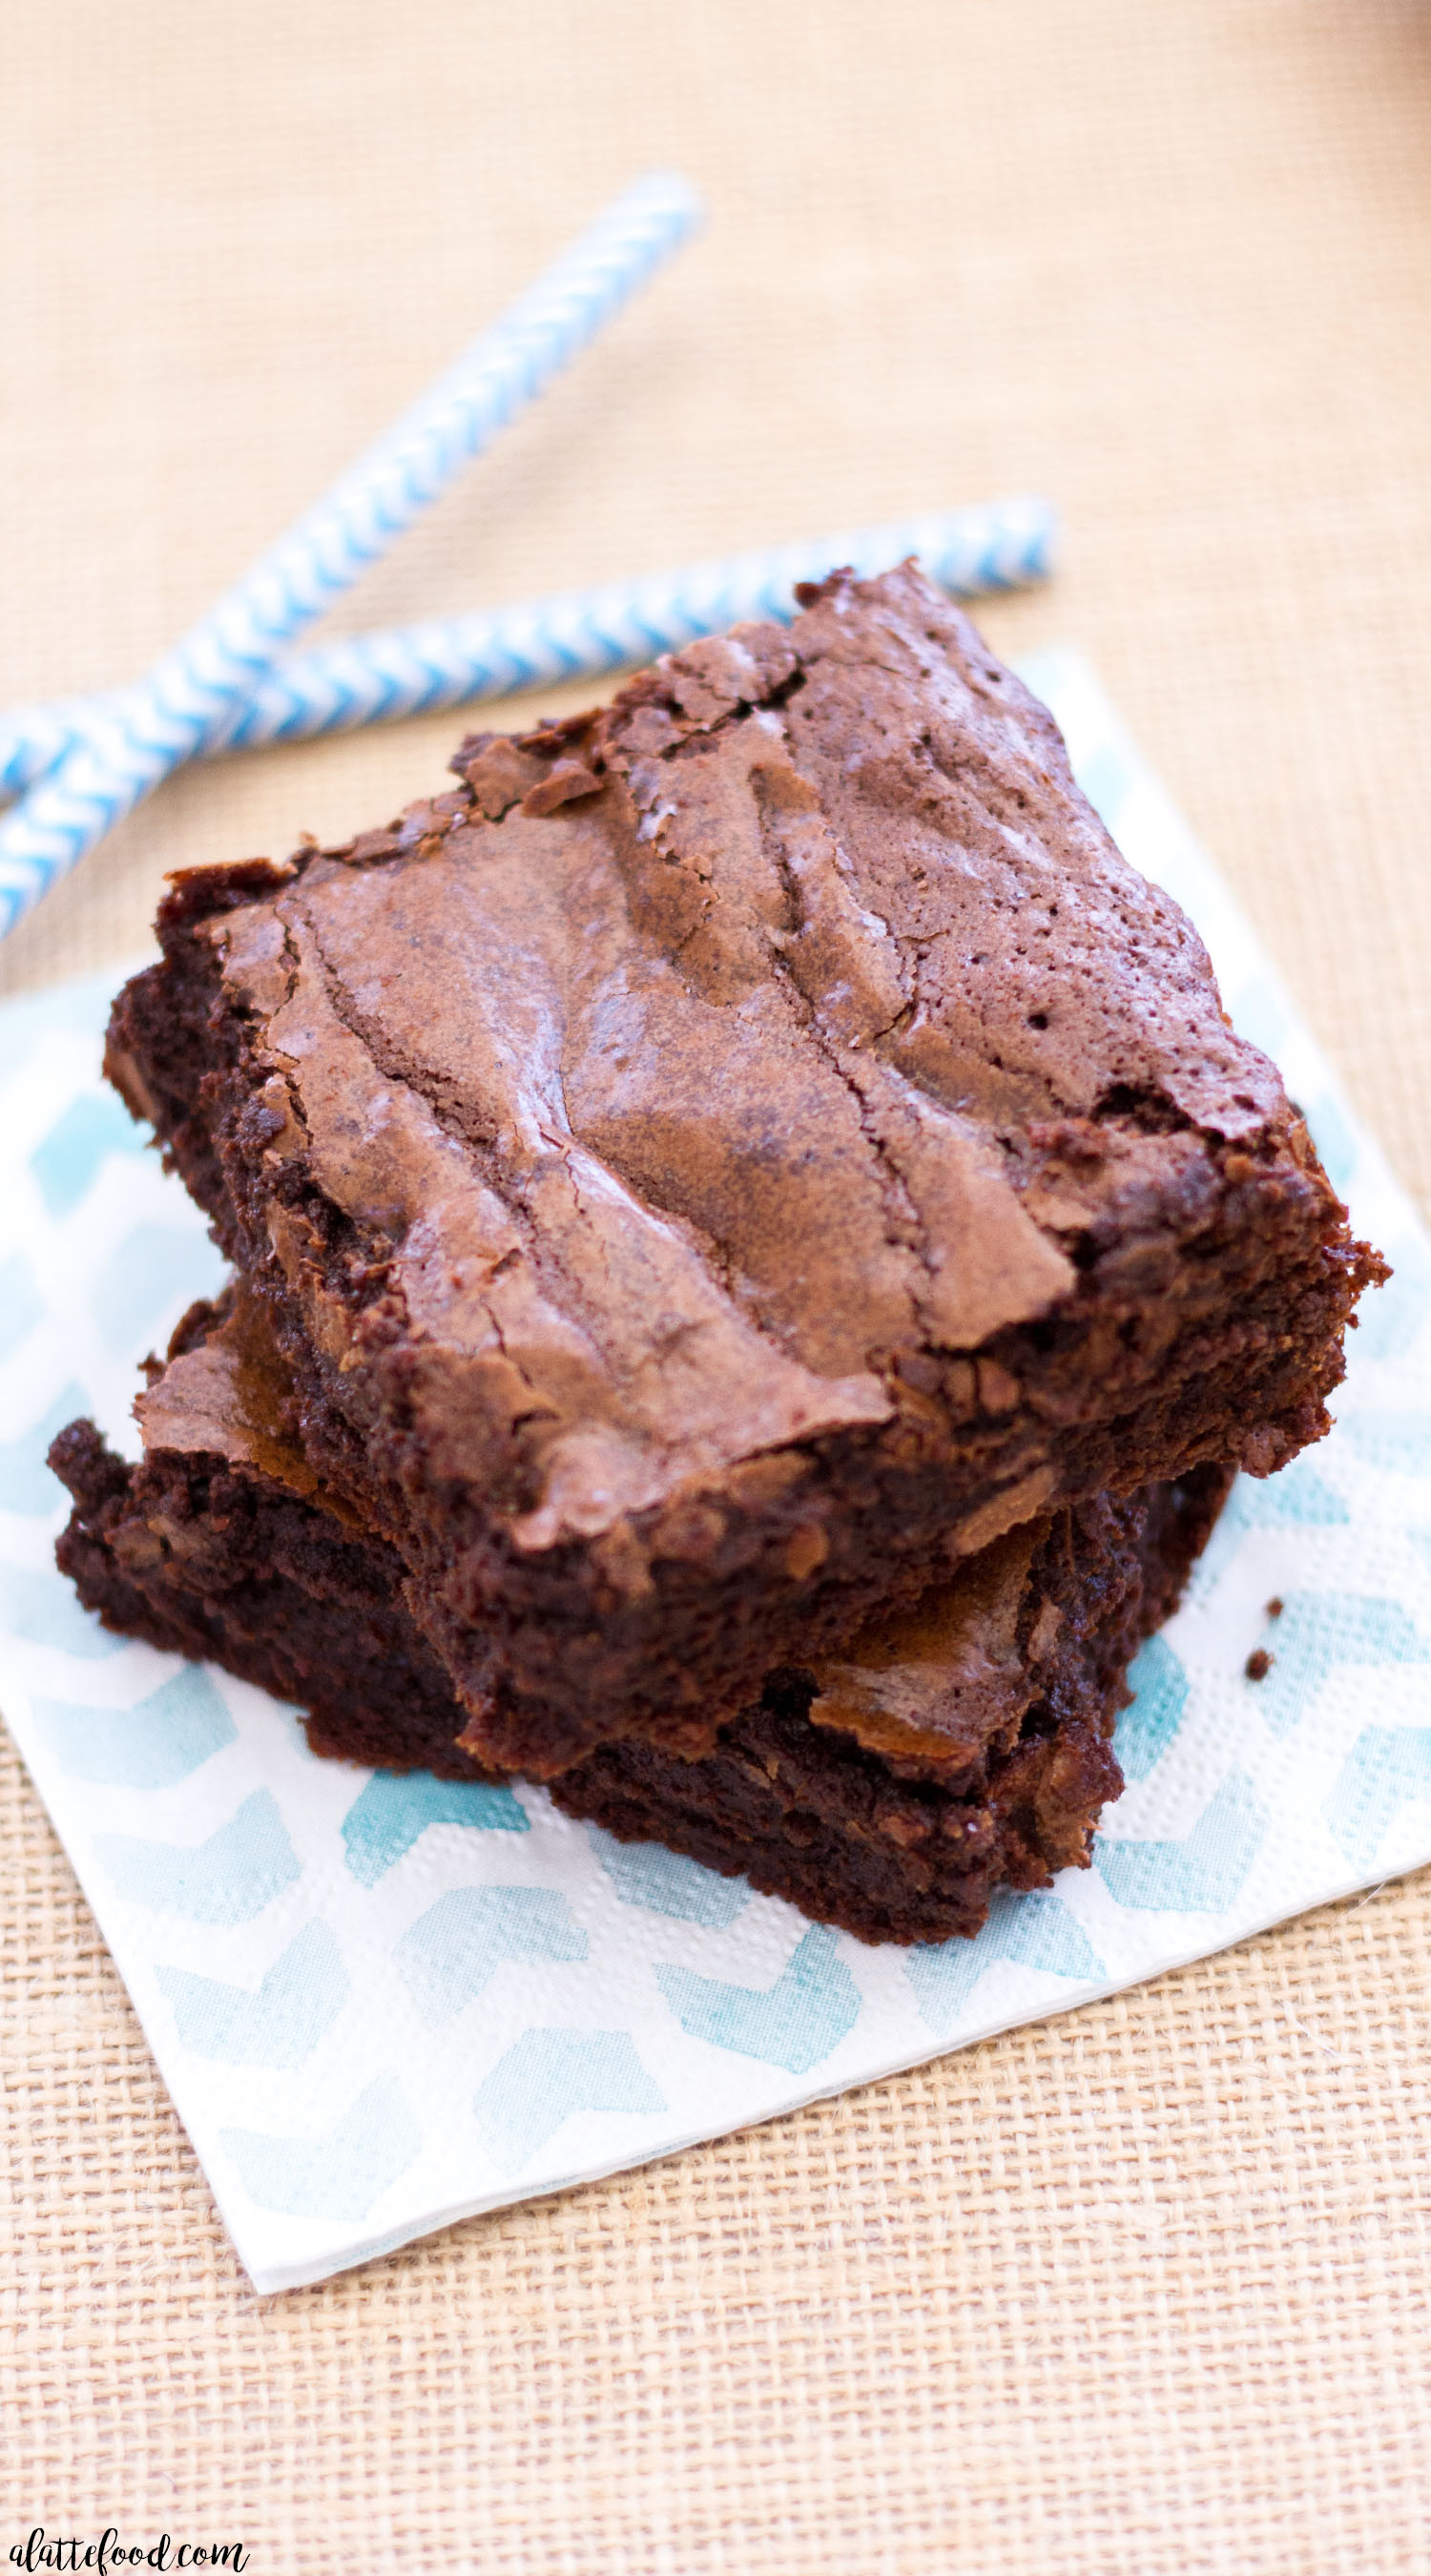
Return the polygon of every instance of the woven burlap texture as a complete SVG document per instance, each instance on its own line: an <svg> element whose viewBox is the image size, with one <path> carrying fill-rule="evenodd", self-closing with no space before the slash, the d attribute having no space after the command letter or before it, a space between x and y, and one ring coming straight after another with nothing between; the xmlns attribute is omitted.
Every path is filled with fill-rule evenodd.
<svg viewBox="0 0 1431 2576"><path fill-rule="evenodd" d="M123 678L144 664L633 169L670 161L707 192L710 231L367 585L341 623L392 622L1014 488L1048 489L1067 513L1066 567L1053 591L988 614L1006 651L1060 638L1086 648L1252 912L1356 1098L1427 1205L1431 928L1424 765L1431 649L1431 20L1413 0L619 0L604 10L463 0L252 0L240 11L167 0L11 0L0 199L9 287L0 694L14 698ZM1431 2560L1431 2372L1427 2360L1429 1884L1388 1887L1139 1991L629 2177L469 2225L316 2290L261 2304L244 2283L82 1899L11 1756L3 1780L8 2219L0 2464L6 2546L29 2531L245 2541L258 2576L439 2567L584 2576L901 2576L1056 2565L1070 2576L1423 2569ZM137 950L163 868L373 822L436 782L456 727L444 720L191 774L115 837L0 954L11 991Z"/></svg>

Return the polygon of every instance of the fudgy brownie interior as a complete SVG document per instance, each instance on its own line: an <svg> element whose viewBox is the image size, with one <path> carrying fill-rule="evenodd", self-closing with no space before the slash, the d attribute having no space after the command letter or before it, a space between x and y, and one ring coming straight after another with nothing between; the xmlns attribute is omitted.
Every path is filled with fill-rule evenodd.
<svg viewBox="0 0 1431 2576"><path fill-rule="evenodd" d="M634 1738L608 1744L549 1784L559 1805L628 1839L656 1839L870 1939L936 1939L977 1929L996 1885L1043 1886L1056 1868L1085 1860L1099 1808L1122 1785L1108 1741L1136 1643L1168 1613L1223 1498L1226 1472L1201 1469L1183 1485L1068 1506L1004 1536L951 1572L935 1593L850 1640L840 1656L770 1672L751 1705L716 1729L710 1751L694 1762ZM292 1435L292 1387L257 1305L241 1292L188 1315L139 1406L146 1454L137 1468L112 1455L90 1423L75 1423L56 1440L51 1460L76 1502L58 1557L85 1601L113 1627L191 1656L206 1656L304 1708L314 1750L384 1767L486 1777L459 1741L467 1716L406 1606L404 1562L326 1490Z"/></svg>

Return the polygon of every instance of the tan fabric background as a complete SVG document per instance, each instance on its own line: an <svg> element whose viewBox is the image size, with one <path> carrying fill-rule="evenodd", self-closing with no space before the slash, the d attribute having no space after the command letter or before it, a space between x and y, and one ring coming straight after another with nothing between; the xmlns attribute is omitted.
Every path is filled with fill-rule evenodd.
<svg viewBox="0 0 1431 2576"><path fill-rule="evenodd" d="M5 289L0 700L129 676L231 576L636 167L673 160L709 193L709 234L353 601L349 623L411 617L1015 487L1047 487L1067 511L1066 572L1052 591L988 615L999 645L1083 644L1240 890L1406 1180L1430 1203L1431 947L1431 13L1411 0L614 0L602 7L381 0L8 0L0 209ZM444 2568L634 2576L1163 2571L1420 2570L1431 2564L1427 2027L1431 1884L1391 1887L1141 1991L642 2173L465 2227L324 2288L260 2304L245 2286L69 1871L12 1759L3 1781L8 2216L0 2529L246 2540L258 2574ZM434 783L456 726L445 720L189 776L128 826L0 952L0 988L18 989L136 949L164 866L366 824Z"/></svg>

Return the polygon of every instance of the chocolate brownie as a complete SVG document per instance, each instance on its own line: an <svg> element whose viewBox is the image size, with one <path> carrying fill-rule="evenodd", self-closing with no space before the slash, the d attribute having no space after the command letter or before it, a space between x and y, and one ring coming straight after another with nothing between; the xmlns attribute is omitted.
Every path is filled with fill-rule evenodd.
<svg viewBox="0 0 1431 2576"><path fill-rule="evenodd" d="M697 1756L780 1664L803 1664L1003 1533L1080 1496L1127 1494L1216 1460L1268 1473L1322 1431L1354 1299L1384 1265L1356 1241L1273 1066L1226 1025L1206 951L1174 902L1127 867L1076 786L1054 721L914 568L811 588L793 628L749 627L670 656L591 716L462 746L459 787L342 848L181 874L159 916L164 958L119 997L108 1066L133 1111L149 1120L267 1308L297 1390L301 1442L328 1486L401 1553L409 1610L452 1677L474 1752L543 1777L626 1735Z"/></svg>
<svg viewBox="0 0 1431 2576"><path fill-rule="evenodd" d="M756 1702L716 1730L710 1752L694 1762L634 1739L605 1746L549 1785L558 1805L627 1839L658 1840L870 1939L934 1939L977 1930L996 1885L1042 1886L1059 1867L1085 1861L1098 1811L1122 1784L1108 1740L1132 1650L1169 1609L1223 1497L1226 1471L1200 1469L1183 1486L1071 1505L1005 1535L949 1572L938 1591L867 1629L836 1658L770 1673ZM394 1548L357 1530L347 1507L325 1491L286 1427L288 1388L261 1317L243 1297L192 1310L139 1406L146 1456L137 1468L111 1455L90 1423L75 1423L56 1440L51 1461L76 1500L58 1560L109 1625L165 1648L207 1657L303 1706L314 1750L382 1766L479 1779L483 1768L457 1744L466 1714L404 1605L404 1566Z"/></svg>

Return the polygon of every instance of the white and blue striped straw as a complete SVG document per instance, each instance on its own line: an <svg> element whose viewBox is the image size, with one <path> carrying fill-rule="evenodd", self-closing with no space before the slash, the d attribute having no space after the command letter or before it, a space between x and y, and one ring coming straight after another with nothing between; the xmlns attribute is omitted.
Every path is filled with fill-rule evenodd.
<svg viewBox="0 0 1431 2576"><path fill-rule="evenodd" d="M594 334L695 225L698 201L680 177L651 173L620 197L177 646L124 701L64 754L57 767L0 826L0 936L122 817L248 700L291 640L329 607Z"/></svg>
<svg viewBox="0 0 1431 2576"><path fill-rule="evenodd" d="M794 613L794 586L846 564L867 575L915 554L930 577L956 596L975 597L1037 581L1049 573L1057 519L1048 502L1017 498L870 527L511 606L367 634L281 661L243 704L211 727L197 748L204 754L310 738L633 665L746 619L786 620ZM19 709L0 719L0 797L23 791L100 722L122 716L131 691Z"/></svg>

